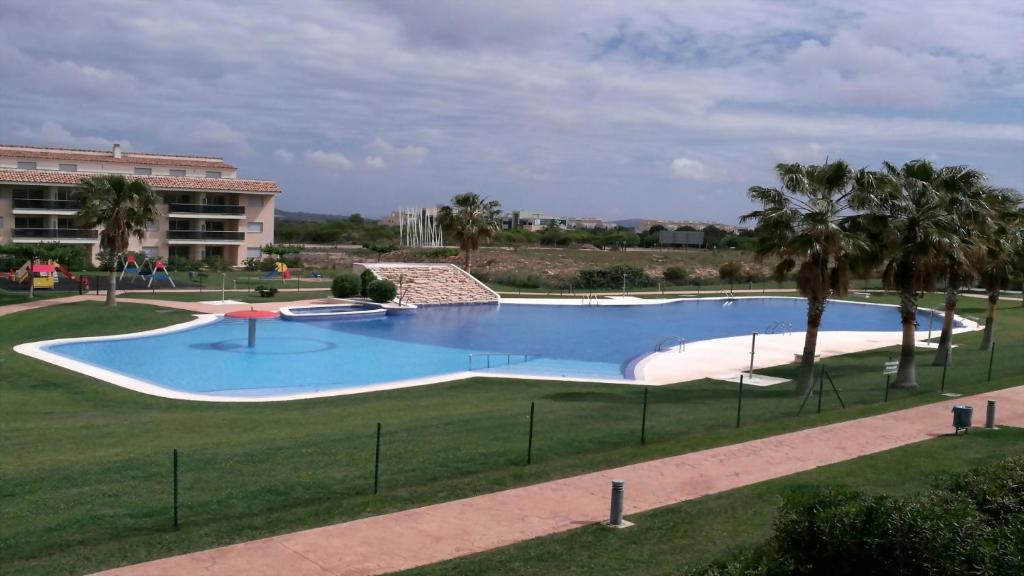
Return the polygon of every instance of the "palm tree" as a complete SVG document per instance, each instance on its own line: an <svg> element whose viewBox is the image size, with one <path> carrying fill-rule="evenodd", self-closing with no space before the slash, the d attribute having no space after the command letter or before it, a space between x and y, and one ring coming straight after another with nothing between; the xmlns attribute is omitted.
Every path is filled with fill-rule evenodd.
<svg viewBox="0 0 1024 576"><path fill-rule="evenodd" d="M992 222L991 209L986 201L989 197L983 173L964 166L943 167L939 172L939 188L945 211L949 216L959 242L952 242L945 245L944 258L946 287L943 325L933 364L937 366L945 365L948 359L952 341L953 322L957 306L959 292L963 285L973 279L973 270L968 259L973 247L984 241Z"/></svg>
<svg viewBox="0 0 1024 576"><path fill-rule="evenodd" d="M452 197L452 206L445 206L441 208L439 215L442 225L452 230L460 248L464 253L465 270L471 274L472 252L479 249L480 241L489 237L500 228L500 202L493 200L489 200L474 193L465 193Z"/></svg>
<svg viewBox="0 0 1024 576"><path fill-rule="evenodd" d="M849 258L863 243L845 227L851 213L849 202L852 190L853 174L847 162L838 161L819 165L779 164L775 168L782 188L751 187L747 193L751 199L762 204L762 208L744 215L741 221L756 221L758 233L757 258L781 258L775 269L776 278L781 278L797 267L797 288L807 300L807 326L799 376L796 385L797 392L805 394L813 387L814 362L818 333L829 296L845 294L849 286Z"/></svg>
<svg viewBox="0 0 1024 576"><path fill-rule="evenodd" d="M943 193L945 173L924 160L915 160L898 167L885 161L879 172L860 170L855 178L855 193L851 200L853 207L867 211L863 221L877 244L876 249L884 264L883 281L899 292L902 335L901 353L897 375L890 386L900 388L917 388L915 354L918 301L919 293L932 285L937 274L943 267L942 256L960 249L956 223L948 211Z"/></svg>
<svg viewBox="0 0 1024 576"><path fill-rule="evenodd" d="M122 175L105 175L84 179L78 189L78 197L81 204L78 215L88 227L101 226L100 243L103 254L102 259L109 272L106 300L107 306L116 306L116 272L118 256L128 249L129 240L132 235L142 240L147 225L157 217L157 197L147 183L139 179L129 178Z"/></svg>
<svg viewBox="0 0 1024 576"><path fill-rule="evenodd" d="M987 350L992 346L994 335L995 314L1001 290L1006 288L1021 262L1024 261L1024 211L1021 207L1021 198L1014 190L991 190L987 195L987 202L993 208L994 214L991 231L987 236L984 243L975 250L975 264L980 275L981 283L987 294L988 305L984 331L980 349Z"/></svg>

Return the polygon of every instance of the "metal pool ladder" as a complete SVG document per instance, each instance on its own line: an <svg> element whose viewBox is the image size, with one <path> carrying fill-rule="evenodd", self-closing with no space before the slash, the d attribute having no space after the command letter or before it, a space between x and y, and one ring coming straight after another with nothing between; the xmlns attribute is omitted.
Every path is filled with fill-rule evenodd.
<svg viewBox="0 0 1024 576"><path fill-rule="evenodd" d="M685 339L677 336L670 336L662 339L655 347L655 352L661 352L666 351L674 347L677 348L677 352L681 352L685 350Z"/></svg>
<svg viewBox="0 0 1024 576"><path fill-rule="evenodd" d="M599 300L598 296L592 293L589 293L582 298L582 305L587 306L599 306Z"/></svg>
<svg viewBox="0 0 1024 576"><path fill-rule="evenodd" d="M486 358L486 368L492 368L492 356L500 359L501 355L506 357L506 366L511 365L511 358L515 357L517 359L521 357L523 362L527 362L531 356L527 354L497 353L470 353L468 356L468 370L473 371L473 362L474 356L480 357L481 356Z"/></svg>

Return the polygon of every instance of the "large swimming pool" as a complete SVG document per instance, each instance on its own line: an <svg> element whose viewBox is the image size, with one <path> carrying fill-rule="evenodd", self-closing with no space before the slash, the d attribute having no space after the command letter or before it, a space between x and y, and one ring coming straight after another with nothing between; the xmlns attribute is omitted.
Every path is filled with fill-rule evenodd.
<svg viewBox="0 0 1024 576"><path fill-rule="evenodd" d="M192 328L139 337L49 344L45 351L162 388L187 393L227 397L284 396L366 386L475 370L486 372L489 352L492 372L598 379L630 379L630 363L649 353L667 336L683 337L689 342L761 332L774 323L790 323L796 332L805 329L806 301L795 298L751 298L733 300L685 300L653 305L584 306L507 304L427 307L410 314L359 320L329 321L260 320L255 348L247 347L247 321L222 319ZM899 312L893 307L832 301L825 312L822 331L899 331ZM919 313L919 325L928 326L930 312Z"/></svg>

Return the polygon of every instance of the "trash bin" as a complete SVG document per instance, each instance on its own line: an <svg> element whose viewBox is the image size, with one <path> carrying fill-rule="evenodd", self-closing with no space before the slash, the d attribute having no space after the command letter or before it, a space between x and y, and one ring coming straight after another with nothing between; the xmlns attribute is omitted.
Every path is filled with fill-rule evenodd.
<svg viewBox="0 0 1024 576"><path fill-rule="evenodd" d="M956 435L961 430L968 431L972 425L973 407L968 405L955 405L952 410L953 416L953 424Z"/></svg>

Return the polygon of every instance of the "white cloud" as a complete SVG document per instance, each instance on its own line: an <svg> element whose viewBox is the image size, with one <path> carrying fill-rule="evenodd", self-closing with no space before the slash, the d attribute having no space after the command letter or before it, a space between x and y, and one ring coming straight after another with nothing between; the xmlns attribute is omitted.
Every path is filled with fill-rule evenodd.
<svg viewBox="0 0 1024 576"><path fill-rule="evenodd" d="M310 150L305 153L305 157L311 163L326 168L334 170L346 170L352 167L353 163L341 152L331 152L320 150Z"/></svg>
<svg viewBox="0 0 1024 576"><path fill-rule="evenodd" d="M429 149L423 146L415 146L409 145L401 147L395 146L388 142L378 137L367 147L378 154L376 156L382 159L392 159L401 161L412 164L419 164L423 162L429 153Z"/></svg>
<svg viewBox="0 0 1024 576"><path fill-rule="evenodd" d="M384 158L380 156L367 156L364 160L365 165L369 168L374 169L382 169L387 167L387 164Z"/></svg>
<svg viewBox="0 0 1024 576"><path fill-rule="evenodd" d="M706 180L711 179L712 175L710 170L700 161L684 157L675 158L671 163L671 170L673 176L680 179L697 180Z"/></svg>
<svg viewBox="0 0 1024 576"><path fill-rule="evenodd" d="M294 153L285 149L279 148L274 150L273 155L281 162L285 164L290 164L294 161L295 155Z"/></svg>
<svg viewBox="0 0 1024 576"><path fill-rule="evenodd" d="M14 130L13 142L20 143L72 148L109 149L116 142L120 143L125 149L131 149L131 143L126 139L113 140L101 137L80 135L74 134L59 123L48 119L36 127L20 126Z"/></svg>

